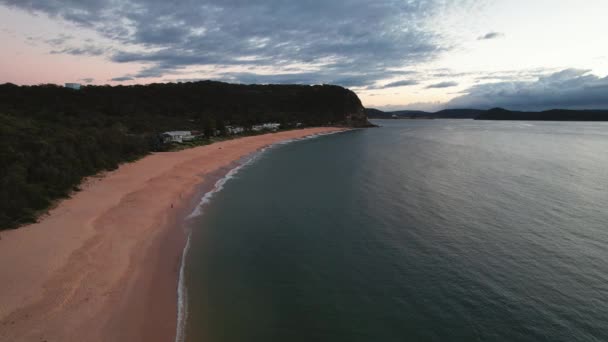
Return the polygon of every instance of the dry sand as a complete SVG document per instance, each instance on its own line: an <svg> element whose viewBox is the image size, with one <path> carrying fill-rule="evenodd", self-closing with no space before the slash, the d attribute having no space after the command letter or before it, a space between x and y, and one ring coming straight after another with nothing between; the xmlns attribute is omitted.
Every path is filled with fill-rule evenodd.
<svg viewBox="0 0 608 342"><path fill-rule="evenodd" d="M337 128L311 128L236 139L177 152L155 153L136 162L122 165L116 170L83 182L82 191L63 201L38 223L2 233L0 244L0 341L132 341L173 341L176 328L176 292L181 254L186 238L182 218L197 204L201 185L225 170L243 157L276 142L341 129Z"/></svg>

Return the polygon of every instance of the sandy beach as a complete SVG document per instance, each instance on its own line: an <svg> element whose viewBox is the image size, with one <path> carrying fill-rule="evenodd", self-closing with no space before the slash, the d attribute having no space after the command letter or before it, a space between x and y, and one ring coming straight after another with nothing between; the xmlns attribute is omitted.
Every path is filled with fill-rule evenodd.
<svg viewBox="0 0 608 342"><path fill-rule="evenodd" d="M0 249L0 341L174 341L176 327L176 294L181 255L186 239L183 218L196 206L205 186L219 177L241 158L273 143L320 133L341 130L341 128L309 128L230 140L177 152L155 153L133 163L124 164L116 170L84 181L80 192L61 202L37 223L14 230L1 232Z"/></svg>

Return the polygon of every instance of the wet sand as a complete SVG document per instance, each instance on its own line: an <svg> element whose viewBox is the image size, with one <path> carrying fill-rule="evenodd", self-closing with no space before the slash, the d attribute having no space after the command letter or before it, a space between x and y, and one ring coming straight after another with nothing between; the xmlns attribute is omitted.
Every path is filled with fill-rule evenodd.
<svg viewBox="0 0 608 342"><path fill-rule="evenodd" d="M178 276L181 256L186 239L183 218L197 205L204 184L210 184L238 160L264 147L277 142L342 129L325 127L304 129L241 138L176 152L155 153L133 163L124 164L116 170L84 181L80 192L61 202L37 223L1 233L0 248L0 341L174 341L176 328Z"/></svg>

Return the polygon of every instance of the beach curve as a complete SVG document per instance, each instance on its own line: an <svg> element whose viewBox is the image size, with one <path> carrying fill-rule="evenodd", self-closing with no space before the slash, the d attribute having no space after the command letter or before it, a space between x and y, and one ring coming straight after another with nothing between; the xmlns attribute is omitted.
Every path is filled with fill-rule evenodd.
<svg viewBox="0 0 608 342"><path fill-rule="evenodd" d="M176 331L178 275L181 271L180 262L187 237L180 221L197 207L202 192L200 185L229 170L231 165L248 155L273 144L318 134L340 131L345 128L324 127L303 129L235 139L177 152L155 153L133 163L126 164L100 177L92 177L83 183L82 191L63 201L38 223L3 233L0 242L0 333L1 341L174 341Z"/></svg>

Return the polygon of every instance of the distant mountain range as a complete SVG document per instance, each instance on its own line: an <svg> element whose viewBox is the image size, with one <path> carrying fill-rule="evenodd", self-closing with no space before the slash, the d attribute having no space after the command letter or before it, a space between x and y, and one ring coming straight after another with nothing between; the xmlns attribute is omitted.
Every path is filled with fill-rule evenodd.
<svg viewBox="0 0 608 342"><path fill-rule="evenodd" d="M366 110L368 118L373 119L465 119L488 120L524 120L547 121L608 121L608 110L570 110L558 109L536 112L512 111L501 108L496 108L488 110L468 109L448 109L435 112L415 111L409 110L393 111L387 112L371 108Z"/></svg>

